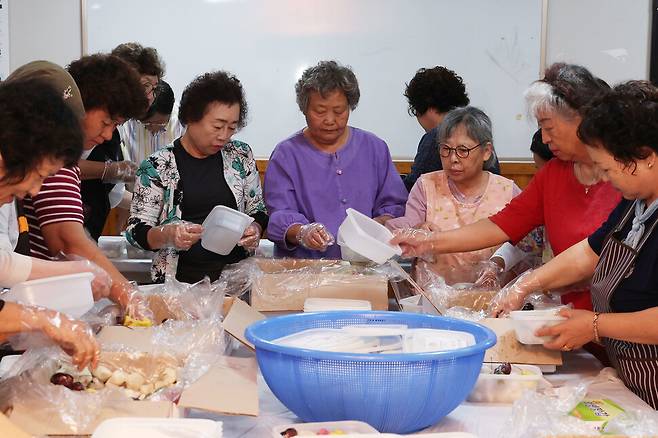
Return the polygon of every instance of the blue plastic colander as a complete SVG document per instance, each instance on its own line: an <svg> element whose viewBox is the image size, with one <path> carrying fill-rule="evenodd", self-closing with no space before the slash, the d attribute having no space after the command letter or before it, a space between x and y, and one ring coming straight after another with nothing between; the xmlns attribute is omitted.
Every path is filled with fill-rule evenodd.
<svg viewBox="0 0 658 438"><path fill-rule="evenodd" d="M481 369L485 350L496 344L496 336L491 330L476 323L438 316L399 312L377 312L341 311L297 314L263 320L249 326L245 333L248 340L254 344L260 369L270 389L281 402L305 422L355 420L367 422L381 432L406 433L426 428L436 423L458 406L472 390ZM271 341L281 337L312 328L336 328L359 324L405 324L410 328L431 328L469 332L475 337L476 344L470 347L440 352L405 354L364 354L325 352L278 345Z"/></svg>

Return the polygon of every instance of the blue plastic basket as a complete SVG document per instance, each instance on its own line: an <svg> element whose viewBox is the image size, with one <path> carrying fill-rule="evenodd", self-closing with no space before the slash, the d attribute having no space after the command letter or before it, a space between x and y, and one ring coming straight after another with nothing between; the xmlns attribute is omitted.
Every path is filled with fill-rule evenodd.
<svg viewBox="0 0 658 438"><path fill-rule="evenodd" d="M255 345L257 358L262 373L270 389L281 402L305 422L355 420L367 422L381 432L406 433L422 429L436 423L458 406L472 390L481 369L485 350L496 344L496 336L492 331L476 323L438 316L397 312L376 312L340 311L289 315L263 320L248 327L245 333L248 340ZM406 354L362 354L325 352L278 345L271 341L290 334L313 328L336 328L358 324L405 324L410 328L431 328L462 331L474 334L476 344L470 347L441 352Z"/></svg>

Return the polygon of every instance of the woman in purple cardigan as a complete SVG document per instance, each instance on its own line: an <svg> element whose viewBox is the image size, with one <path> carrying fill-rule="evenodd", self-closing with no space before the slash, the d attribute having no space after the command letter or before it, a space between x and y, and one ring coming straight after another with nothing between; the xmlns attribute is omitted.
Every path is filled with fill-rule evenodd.
<svg viewBox="0 0 658 438"><path fill-rule="evenodd" d="M265 201L270 217L267 235L276 244L275 255L302 258L340 258L341 254L334 238L340 225L346 216L346 208L353 208L381 223L404 214L407 193L402 181L393 164L386 143L372 133L348 125L349 113L356 108L360 95L357 79L352 70L333 61L323 61L306 70L295 86L297 102L306 119L307 126L279 143L271 155L265 177L264 191Z"/></svg>

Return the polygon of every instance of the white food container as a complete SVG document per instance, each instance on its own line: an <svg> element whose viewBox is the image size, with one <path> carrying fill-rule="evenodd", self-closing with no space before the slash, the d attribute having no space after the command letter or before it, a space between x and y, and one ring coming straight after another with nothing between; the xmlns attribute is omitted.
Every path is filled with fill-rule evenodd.
<svg viewBox="0 0 658 438"><path fill-rule="evenodd" d="M15 285L2 298L8 301L20 302L24 304L40 306L62 312L74 318L78 318L92 308L94 303L91 285L93 274L86 272L82 273L51 277L23 282Z"/></svg>
<svg viewBox="0 0 658 438"><path fill-rule="evenodd" d="M304 312L315 312L341 310L350 310L367 311L372 310L371 302L363 300L344 299L322 298L307 298L304 303Z"/></svg>
<svg viewBox="0 0 658 438"><path fill-rule="evenodd" d="M231 252L242 236L246 228L253 222L253 218L239 211L221 205L213 208L202 224L203 228L201 243L202 247L210 251L223 255L227 255Z"/></svg>
<svg viewBox="0 0 658 438"><path fill-rule="evenodd" d="M222 438L222 422L218 422L206 419L176 418L153 418L128 417L124 418L114 418L103 421L96 429L92 435L92 438L107 438L128 437L151 438L180 438L184 437L195 438Z"/></svg>
<svg viewBox="0 0 658 438"><path fill-rule="evenodd" d="M510 316L517 340L521 343L526 344L542 344L553 339L549 336L535 336L535 332L542 327L556 325L567 319L557 314L562 307L557 308L540 310L530 310L526 311L520 310L510 312Z"/></svg>
<svg viewBox="0 0 658 438"><path fill-rule="evenodd" d="M322 422L310 423L288 424L272 427L272 437L277 438L281 438L282 437L281 433L287 429L294 428L300 436L304 436L303 433L314 435L320 430L325 429L331 432L338 430L343 431L346 435L339 435L342 436L347 436L354 434L360 437L364 434L380 436L379 432L367 423L358 421L337 421L333 422Z"/></svg>
<svg viewBox="0 0 658 438"><path fill-rule="evenodd" d="M12 368L17 361L22 357L19 353L15 355L7 355L3 357L0 361L0 379L4 377Z"/></svg>
<svg viewBox="0 0 658 438"><path fill-rule="evenodd" d="M105 256L111 259L121 259L127 257L127 247L129 246L124 236L100 236L98 240L98 246Z"/></svg>
<svg viewBox="0 0 658 438"><path fill-rule="evenodd" d="M525 390L536 391L540 383L544 379L542 373L539 367L532 365L523 365L511 364L511 372L509 375L501 374L493 374L494 369L501 364L495 364L485 363L474 387L467 399L470 402L501 403L512 403L520 398Z"/></svg>
<svg viewBox="0 0 658 438"><path fill-rule="evenodd" d="M347 216L339 228L338 234L339 240L342 244L341 249L347 247L350 251L381 265L396 255L401 255L401 249L397 246L390 245L389 242L393 236L387 228L376 221L361 213L353 209L349 208L346 210ZM345 255L354 257L349 251Z"/></svg>

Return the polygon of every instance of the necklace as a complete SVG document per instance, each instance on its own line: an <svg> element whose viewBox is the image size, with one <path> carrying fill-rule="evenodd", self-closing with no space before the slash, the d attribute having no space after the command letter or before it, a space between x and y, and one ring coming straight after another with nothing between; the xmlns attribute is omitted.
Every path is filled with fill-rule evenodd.
<svg viewBox="0 0 658 438"><path fill-rule="evenodd" d="M574 162L573 168L575 176L578 182L584 186L584 189L586 196L589 192L590 188L599 182L601 178L600 171L594 167L590 167L584 168L582 164L577 162Z"/></svg>

